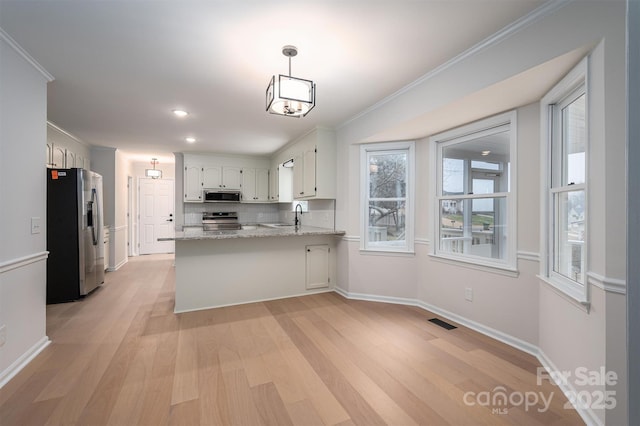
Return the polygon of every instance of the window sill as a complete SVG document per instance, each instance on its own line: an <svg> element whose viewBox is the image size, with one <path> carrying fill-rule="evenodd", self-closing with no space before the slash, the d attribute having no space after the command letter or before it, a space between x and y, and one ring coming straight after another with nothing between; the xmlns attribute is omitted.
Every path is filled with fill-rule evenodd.
<svg viewBox="0 0 640 426"><path fill-rule="evenodd" d="M385 250L379 249L375 250L371 249L360 249L360 255L387 256L410 257L415 257L415 251L403 251Z"/></svg>
<svg viewBox="0 0 640 426"><path fill-rule="evenodd" d="M552 288L555 292L559 294L569 301L583 309L588 313L590 309L590 301L585 297L585 293L583 289L574 288L563 283L541 275L537 275L538 279Z"/></svg>
<svg viewBox="0 0 640 426"><path fill-rule="evenodd" d="M476 270L512 277L518 277L519 273L518 269L505 265L484 264L465 259L455 257L451 257L435 254L428 254L435 261Z"/></svg>

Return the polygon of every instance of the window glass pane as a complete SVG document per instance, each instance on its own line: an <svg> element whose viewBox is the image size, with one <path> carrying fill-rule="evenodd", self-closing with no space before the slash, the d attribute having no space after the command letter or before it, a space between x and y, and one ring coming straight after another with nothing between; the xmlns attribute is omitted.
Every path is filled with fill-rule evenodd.
<svg viewBox="0 0 640 426"><path fill-rule="evenodd" d="M494 179L472 179L472 190L473 194L489 194L494 193L494 183L495 183Z"/></svg>
<svg viewBox="0 0 640 426"><path fill-rule="evenodd" d="M554 232L555 246L554 261L554 271L566 277L579 283L584 284L585 276L584 272L585 258L584 242L585 226L585 191L569 191L557 193L554 200L556 216L556 226Z"/></svg>
<svg viewBox="0 0 640 426"><path fill-rule="evenodd" d="M442 195L455 195L464 193L464 160L452 158L443 158L442 175Z"/></svg>
<svg viewBox="0 0 640 426"><path fill-rule="evenodd" d="M563 168L562 185L564 186L572 183L579 184L585 182L585 158L586 136L586 125L585 104L586 96L583 94L562 109L562 135L563 141L562 146Z"/></svg>
<svg viewBox="0 0 640 426"><path fill-rule="evenodd" d="M407 166L407 152L397 152L391 153L369 153L368 157L369 161L369 198L404 198L406 194Z"/></svg>
<svg viewBox="0 0 640 426"><path fill-rule="evenodd" d="M377 242L379 244L384 242L387 246L391 244L392 245L397 244L400 246L404 246L406 242L405 223L406 223L405 210L405 201L369 201L368 230L368 241L374 244Z"/></svg>
<svg viewBox="0 0 640 426"><path fill-rule="evenodd" d="M496 163L492 163L483 161L472 161L472 165L471 163L472 168L476 169L493 170L500 170L500 164Z"/></svg>
<svg viewBox="0 0 640 426"><path fill-rule="evenodd" d="M457 253L488 258L505 260L507 255L506 246L507 227L506 222L506 198L502 197L494 198L460 199L448 199L440 201L440 251L447 253Z"/></svg>

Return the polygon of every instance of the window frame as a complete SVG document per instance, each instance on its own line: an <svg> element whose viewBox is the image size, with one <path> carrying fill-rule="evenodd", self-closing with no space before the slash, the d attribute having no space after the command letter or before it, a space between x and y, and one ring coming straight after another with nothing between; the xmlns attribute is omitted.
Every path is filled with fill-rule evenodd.
<svg viewBox="0 0 640 426"><path fill-rule="evenodd" d="M590 137L590 115L588 57L585 57L543 97L540 103L541 131L541 175L543 179L541 190L541 234L540 279L581 304L588 306L590 302L588 278L589 216L589 193L588 188ZM583 284L573 280L554 270L557 243L556 234L557 219L556 198L559 194L566 194L583 190L585 199L584 226L584 239L582 256ZM561 127L554 124L560 121L562 106L570 103L568 99L577 99L583 92L585 96L585 179L584 183L573 184L562 182L556 185L556 181L561 178L564 161L552 163L556 156L561 155L564 142L561 135Z"/></svg>
<svg viewBox="0 0 640 426"><path fill-rule="evenodd" d="M367 143L360 146L360 163L361 175L360 179L361 213L360 221L361 225L360 252L414 254L415 192L415 141L398 141L396 142ZM407 152L407 178L405 190L405 242L404 246L378 243L374 245L369 242L369 205L370 201L369 184L369 163L368 159L369 153L399 152L400 151Z"/></svg>
<svg viewBox="0 0 640 426"><path fill-rule="evenodd" d="M500 270L512 273L517 273L517 138L517 112L513 110L458 127L433 136L429 138L430 146L431 169L430 201L433 205L431 209L433 216L430 227L432 246L430 252L431 256L452 262L456 264L468 264L488 270ZM509 179L507 184L508 190L489 194L463 194L454 197L467 199L490 198L498 199L503 197L506 201L506 216L505 221L507 228L505 255L505 259L497 259L474 255L453 253L441 250L440 202L451 198L449 194L443 194L442 157L443 149L449 146L470 141L480 137L496 133L507 126L509 131ZM474 170L469 166L470 172Z"/></svg>

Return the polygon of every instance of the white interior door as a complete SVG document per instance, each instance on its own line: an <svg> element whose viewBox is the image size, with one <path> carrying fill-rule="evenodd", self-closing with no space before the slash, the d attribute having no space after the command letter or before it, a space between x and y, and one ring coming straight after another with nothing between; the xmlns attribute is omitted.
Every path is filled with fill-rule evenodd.
<svg viewBox="0 0 640 426"><path fill-rule="evenodd" d="M158 238L173 237L175 233L174 210L174 181L169 179L161 179L139 178L139 254L170 253L174 252L174 241L157 241Z"/></svg>

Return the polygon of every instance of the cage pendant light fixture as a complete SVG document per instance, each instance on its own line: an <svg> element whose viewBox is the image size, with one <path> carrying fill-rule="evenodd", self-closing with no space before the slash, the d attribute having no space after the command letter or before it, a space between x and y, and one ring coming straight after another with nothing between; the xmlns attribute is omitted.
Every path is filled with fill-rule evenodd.
<svg viewBox="0 0 640 426"><path fill-rule="evenodd" d="M288 45L283 47L282 52L289 60L289 75L280 75L272 77L266 90L266 109L269 113L298 118L303 117L315 107L315 98L316 86L314 82L310 80L302 79L291 76L291 58L297 55L297 47Z"/></svg>

